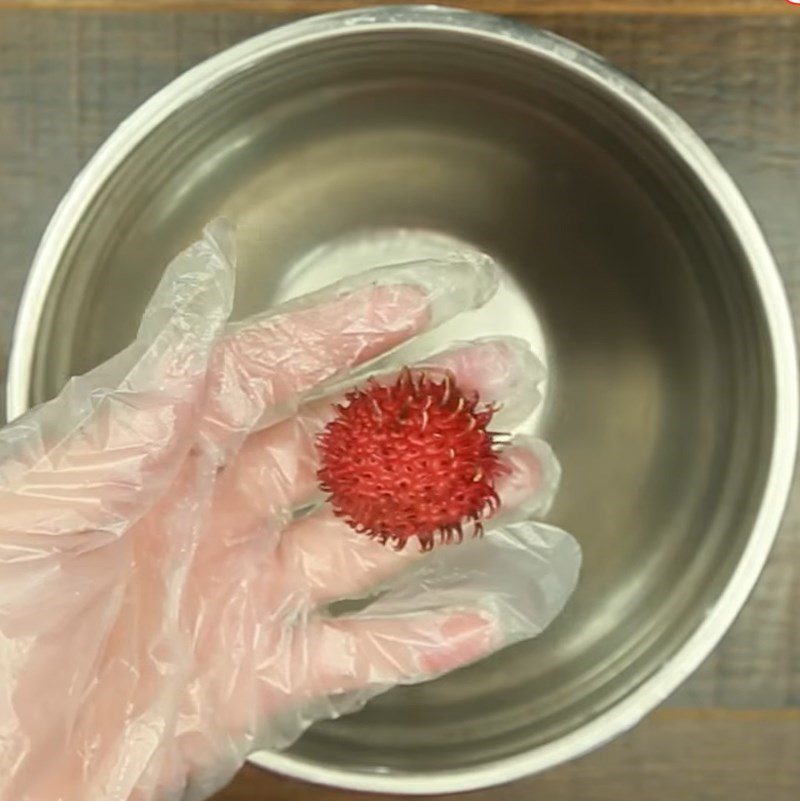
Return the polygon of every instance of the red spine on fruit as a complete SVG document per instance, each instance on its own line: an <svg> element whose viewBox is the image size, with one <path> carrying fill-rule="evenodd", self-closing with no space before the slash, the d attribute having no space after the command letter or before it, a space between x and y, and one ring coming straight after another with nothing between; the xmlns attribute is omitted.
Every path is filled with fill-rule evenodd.
<svg viewBox="0 0 800 801"><path fill-rule="evenodd" d="M495 435L488 430L495 408L481 403L476 394L467 395L458 388L451 374L404 369L393 383L383 384L371 379L364 388L348 392L343 403L335 406L336 415L317 439L322 463L317 476L336 514L357 531L402 550L409 539L417 537L424 551L432 548L437 537L441 542L462 541L466 525L477 537L483 533L483 520L498 509L499 501L494 481L506 471L499 458Z"/></svg>

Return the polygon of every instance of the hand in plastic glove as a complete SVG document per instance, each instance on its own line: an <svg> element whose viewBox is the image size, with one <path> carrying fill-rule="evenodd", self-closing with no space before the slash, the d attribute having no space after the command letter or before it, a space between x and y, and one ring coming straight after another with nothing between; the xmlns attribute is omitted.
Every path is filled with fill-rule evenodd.
<svg viewBox="0 0 800 801"><path fill-rule="evenodd" d="M228 780L251 750L286 746L314 721L353 709L392 685L423 680L471 662L510 642L535 635L559 612L576 583L580 552L571 537L547 526L512 522L546 506L558 480L557 467L545 445L531 441L515 444L504 455L512 470L499 487L505 520L484 538L422 555L410 548L399 554L353 532L324 507L296 519L291 511L317 500L314 440L331 413L322 388L348 377L349 371L463 310L485 303L496 287L492 263L469 255L378 270L227 328L233 290L232 232L220 222L170 265L143 319L137 342L109 362L68 385L60 397L6 428L0 436L0 793L2 801L132 801L205 797ZM500 340L461 346L430 360L453 371L463 387L479 389L483 400L505 402L506 425L526 415L536 396L537 362L520 343ZM325 608L334 599L368 593L379 582L389 591L355 615L332 617Z"/></svg>

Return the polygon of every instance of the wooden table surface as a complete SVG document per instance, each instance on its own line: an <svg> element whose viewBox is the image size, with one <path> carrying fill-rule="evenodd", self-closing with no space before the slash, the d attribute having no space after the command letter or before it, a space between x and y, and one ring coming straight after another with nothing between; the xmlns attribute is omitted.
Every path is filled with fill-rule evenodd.
<svg viewBox="0 0 800 801"><path fill-rule="evenodd" d="M188 67L227 46L304 13L358 5L343 0L0 0L0 365L0 380L7 355L13 316L37 240L70 181L111 129L143 100ZM471 0L460 4L513 15L567 36L597 51L634 75L685 117L708 142L739 183L760 218L784 276L796 317L800 311L800 7L783 0ZM539 777L468 796L476 801L538 799L545 801L641 801L666 799L678 801L797 801L800 797L800 492L794 492L775 551L750 602L718 650L684 687L632 733L592 755ZM356 794L312 787L248 768L215 801L342 801Z"/></svg>

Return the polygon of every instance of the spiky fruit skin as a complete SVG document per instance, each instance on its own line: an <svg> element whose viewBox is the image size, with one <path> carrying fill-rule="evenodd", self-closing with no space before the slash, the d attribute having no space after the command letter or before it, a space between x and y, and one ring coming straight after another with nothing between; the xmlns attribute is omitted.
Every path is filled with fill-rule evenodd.
<svg viewBox="0 0 800 801"><path fill-rule="evenodd" d="M424 551L432 548L438 536L439 542L462 541L466 524L476 536L483 533L483 520L500 506L494 482L505 470L499 458L494 434L488 430L495 409L480 403L479 397L462 393L450 373L412 372L406 368L394 382L383 384L371 379L364 388L351 391L335 409L336 414L317 439L322 463L317 476L337 516L342 517L355 530L385 543L391 541L399 551L411 539L417 537Z"/></svg>

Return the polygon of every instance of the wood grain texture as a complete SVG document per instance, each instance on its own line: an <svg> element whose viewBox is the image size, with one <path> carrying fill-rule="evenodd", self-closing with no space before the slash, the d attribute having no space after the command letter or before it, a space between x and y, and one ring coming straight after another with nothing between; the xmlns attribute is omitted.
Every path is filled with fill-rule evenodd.
<svg viewBox="0 0 800 801"><path fill-rule="evenodd" d="M188 67L232 44L289 19L291 15L238 13L111 13L0 10L0 379L10 339L11 322L35 247L53 209L76 173L106 136L138 104ZM722 645L695 676L668 703L673 707L703 707L709 711L662 710L624 739L575 764L493 794L476 794L474 799L569 799L584 801L668 799L746 801L764 796L771 801L800 798L800 722L794 709L800 705L800 492L795 491L776 547L755 593ZM632 74L685 117L707 141L743 189L763 225L786 281L796 320L800 319L800 9L793 15L700 16L543 13L535 2L526 5L525 18L596 50ZM340 801L350 795L314 789L249 770L218 801L289 800ZM718 708L762 710L753 712L727 712Z"/></svg>
<svg viewBox="0 0 800 801"><path fill-rule="evenodd" d="M794 712L774 713L685 712L673 710L657 713L623 738L593 754L545 774L499 788L455 796L436 796L442 801L704 801L796 801L800 796L800 768L796 757L800 751L800 715ZM246 767L230 786L214 797L213 801L395 801L398 796L359 794L313 786Z"/></svg>
<svg viewBox="0 0 800 801"><path fill-rule="evenodd" d="M788 0L661 0L649 2L645 0L439 0L438 4L468 8L488 13L521 15L536 14L567 15L584 14L625 14L713 16L774 15L791 13L793 3ZM280 14L291 13L319 13L373 5L396 5L398 0L267 0L0 0L0 8L17 9L144 11L239 12Z"/></svg>

